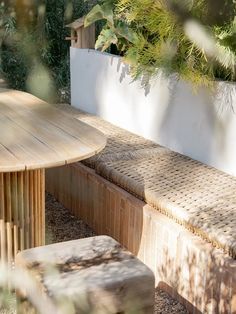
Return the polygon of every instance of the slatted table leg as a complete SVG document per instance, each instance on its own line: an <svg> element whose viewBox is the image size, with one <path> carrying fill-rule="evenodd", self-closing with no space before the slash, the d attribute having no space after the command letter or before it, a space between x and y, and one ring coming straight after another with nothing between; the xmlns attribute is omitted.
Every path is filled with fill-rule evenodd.
<svg viewBox="0 0 236 314"><path fill-rule="evenodd" d="M18 172L4 173L0 173L0 256L1 260L10 263L13 261L18 251L37 246L45 245L45 172L44 168L39 170L33 170Z"/></svg>

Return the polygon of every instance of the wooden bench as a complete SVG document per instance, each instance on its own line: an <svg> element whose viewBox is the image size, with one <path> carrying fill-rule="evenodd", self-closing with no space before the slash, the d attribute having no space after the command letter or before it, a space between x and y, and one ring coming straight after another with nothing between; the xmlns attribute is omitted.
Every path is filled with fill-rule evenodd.
<svg viewBox="0 0 236 314"><path fill-rule="evenodd" d="M153 313L154 298L154 275L150 269L113 239L107 236L98 236L94 237L71 241L25 250L18 254L16 260L16 265L31 272L37 279L40 290L56 304L60 304L63 301L70 306L70 313L99 313L103 314L130 313L150 314ZM21 296L18 309L19 313L34 313L28 301Z"/></svg>
<svg viewBox="0 0 236 314"><path fill-rule="evenodd" d="M47 176L47 189L76 215L83 219L99 234L105 233L115 238L135 254L154 271L156 278L156 285L163 288L187 307L191 313L234 313L236 306L236 203L234 192L236 188L236 178L196 161L162 147L157 144L115 126L97 117L78 111L68 105L66 113L75 115L81 120L101 130L108 138L108 144L103 152L84 162L48 171Z"/></svg>

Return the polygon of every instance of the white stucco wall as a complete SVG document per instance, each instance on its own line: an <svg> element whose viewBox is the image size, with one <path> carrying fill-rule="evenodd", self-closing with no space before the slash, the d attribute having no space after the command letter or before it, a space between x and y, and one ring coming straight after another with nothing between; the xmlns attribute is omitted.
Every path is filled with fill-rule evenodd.
<svg viewBox="0 0 236 314"><path fill-rule="evenodd" d="M210 93L205 90L194 92L191 86L182 81L178 81L175 77L167 79L160 74L152 84L150 91L141 87L140 81L133 82L128 73L128 66L122 63L119 57L91 50L71 48L71 105L97 115L119 126L150 139L173 150L184 154L236 176L236 115L231 106L236 103L236 85L222 82L218 83L215 91Z"/></svg>

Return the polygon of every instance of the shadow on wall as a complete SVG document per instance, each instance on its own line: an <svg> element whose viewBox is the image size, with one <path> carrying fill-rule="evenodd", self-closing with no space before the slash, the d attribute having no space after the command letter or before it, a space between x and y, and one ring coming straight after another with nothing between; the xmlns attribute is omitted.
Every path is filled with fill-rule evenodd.
<svg viewBox="0 0 236 314"><path fill-rule="evenodd" d="M137 201L125 192L112 185L108 185L106 181L95 175L93 171L88 170L78 167L79 186L84 186L80 195L78 189L73 192L77 199L74 211L100 234L106 233L116 239L140 257L156 274L160 284L163 282L172 287L185 299L196 305L199 311L217 313L229 313L230 306L227 302L231 297L230 287L232 284L231 280L220 263L217 255L219 251L209 245L207 252L204 252L206 243L196 236L190 239L186 236L187 230L175 231L176 227L174 223L161 217L159 213L146 207L145 203ZM173 81L166 84L164 80L161 90L157 83L145 98L145 92L141 87L137 89L137 83L131 83L125 66L116 64L120 62L116 57L112 57L112 63L107 62L105 66L101 62L97 65L102 69L94 78L96 88L94 93L97 106L97 114L114 123L140 134L144 132L155 140L159 143L186 154L207 163L216 164L221 166L222 156L220 149L226 149L227 125L234 120L231 110L223 112L219 109L222 104L222 95L219 89L215 102L212 102L211 96L203 93L204 101L198 102L187 85L183 82ZM133 180L134 186L139 185L139 194L144 195L148 184L140 169L138 162L135 162L135 167L129 180ZM186 173L183 183L179 182L168 185L167 194L176 193L176 187L180 185L187 186L195 183L196 176ZM230 99L234 97L234 87L227 97L226 105ZM166 172L159 172L157 178L165 177ZM115 65L116 67L115 75L110 72ZM216 139L218 132L221 138L217 143ZM224 301L218 299L222 294ZM149 125L150 121L152 124L150 133ZM207 305L202 310L202 303ZM124 119L127 125L122 125ZM164 99L160 96L164 92ZM95 199L90 199L93 194ZM115 85L112 84L115 77ZM227 87L225 93L229 92ZM135 193L126 188L130 192Z"/></svg>
<svg viewBox="0 0 236 314"><path fill-rule="evenodd" d="M130 69L129 65L124 63L120 57L117 64L117 74L118 72L120 76L119 81L121 83L127 78L129 81L130 79L132 84L135 80L136 79L131 79L131 77ZM151 86L151 82L148 78L148 77L143 76L142 78L138 80L139 83L141 88L143 89L145 97L146 96L148 96L149 92L150 94ZM111 67L113 64L113 59L111 59Z"/></svg>
<svg viewBox="0 0 236 314"><path fill-rule="evenodd" d="M172 93L171 100L166 108L161 124L157 130L161 135L161 140L166 146L170 147L174 150L207 164L223 170L227 172L236 174L233 168L232 161L228 155L231 149L231 154L235 155L235 152L230 143L233 140L232 135L232 125L235 117L232 106L235 102L236 98L236 85L223 82L217 82L214 90L210 91L202 88L195 92L190 88L193 88L183 81L177 81Z"/></svg>
<svg viewBox="0 0 236 314"><path fill-rule="evenodd" d="M165 107L169 100L169 97L166 86L162 86L162 93L156 89L157 93L150 93L150 85L145 86L144 79L141 81L135 81L131 78L128 65L123 63L121 58L112 56L107 56L107 59L102 59L101 66L102 70L96 73L97 88L95 89L97 108L96 114L107 120L128 130L141 135L147 138L151 138L160 122L161 118L164 113ZM162 105L158 112L153 105L154 100ZM161 84L161 75L157 77L156 82ZM106 73L104 75L104 68Z"/></svg>
<svg viewBox="0 0 236 314"><path fill-rule="evenodd" d="M140 80L134 82L130 76L128 65L123 63L119 57L90 50L77 49L72 58L72 80L77 83L72 82L74 97L74 105L86 111L98 115L112 123L152 140L162 145L231 174L236 175L235 157L236 153L236 116L232 109L236 100L236 84L217 82L215 91L210 92L201 88L195 93L190 85L172 76L167 78L161 73L146 88ZM77 75L76 71L81 71L81 77Z"/></svg>

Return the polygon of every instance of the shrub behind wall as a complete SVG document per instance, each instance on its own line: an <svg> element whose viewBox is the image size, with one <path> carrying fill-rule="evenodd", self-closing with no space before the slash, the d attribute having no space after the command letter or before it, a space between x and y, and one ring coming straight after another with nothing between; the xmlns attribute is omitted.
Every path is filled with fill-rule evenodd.
<svg viewBox="0 0 236 314"><path fill-rule="evenodd" d="M31 6L24 8L17 8L17 1L13 1L12 5L9 5L9 1L3 1L0 10L2 26L1 33L2 31L1 56L1 71L11 88L22 90L28 90L27 80L33 68L36 68L35 73L39 72L38 68L43 69L47 72L46 74L51 80L54 87L50 89L51 93L49 99L45 96L46 99L55 101L56 98L62 101L68 101L69 95L70 78L69 71L69 51L70 41L65 41L65 37L71 32L64 26L68 23L86 14L95 1L74 0L57 0L35 1L31 0ZM27 15L22 23L21 19L23 15ZM39 82L42 81L39 77Z"/></svg>
<svg viewBox="0 0 236 314"><path fill-rule="evenodd" d="M99 20L105 21L105 25L100 34L96 43L96 49L106 50L112 45L116 45L119 54L125 57L126 62L131 65L131 71L134 78L141 78L143 74L147 78L155 77L160 68L168 75L172 73L178 73L181 78L197 85L211 86L214 79L221 79L236 82L236 5L234 0L196 0L192 1L184 0L180 1L172 0L102 0L88 13L84 24L89 25Z"/></svg>

